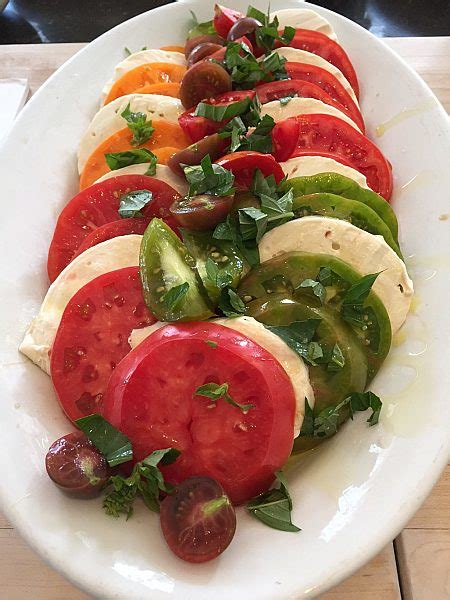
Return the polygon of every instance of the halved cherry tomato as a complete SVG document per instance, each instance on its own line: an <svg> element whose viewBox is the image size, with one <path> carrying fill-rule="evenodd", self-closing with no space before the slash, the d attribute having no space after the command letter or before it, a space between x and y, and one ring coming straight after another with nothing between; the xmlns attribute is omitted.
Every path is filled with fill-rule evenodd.
<svg viewBox="0 0 450 600"><path fill-rule="evenodd" d="M238 11L216 4L214 8L214 18L213 22L215 30L222 38L226 39L229 31L234 24L241 18L245 17L245 15Z"/></svg>
<svg viewBox="0 0 450 600"><path fill-rule="evenodd" d="M187 60L190 54L195 47L201 44L206 43L210 43L223 45L226 41L217 34L213 34L211 35L200 35L190 39L186 40L185 46L183 51L184 51L185 56Z"/></svg>
<svg viewBox="0 0 450 600"><path fill-rule="evenodd" d="M227 48L225 46L219 50L209 56L208 56L206 60L213 60L221 62L224 60ZM245 36L235 39L235 43L243 43L247 45L251 53L254 54L255 50L253 44L249 38ZM241 56L243 51L240 51ZM255 55L257 56L260 54L258 53Z"/></svg>
<svg viewBox="0 0 450 600"><path fill-rule="evenodd" d="M148 190L152 192L152 200L142 211L144 217L147 222L155 216L162 218L172 227L176 227L176 223L170 213L169 209L173 202L180 197L177 191L163 181L143 175L122 175L117 177L112 177L94 185L79 193L71 199L62 211L57 222L49 250L47 268L50 281L54 280L59 274L73 259L79 247L88 236L99 227L105 224L117 221L119 217L118 210L121 196L131 191L140 190Z"/></svg>
<svg viewBox="0 0 450 600"><path fill-rule="evenodd" d="M348 56L342 46L321 32L312 30L298 28L292 40L289 45L294 48L310 52L322 57L340 70L350 84L354 91L357 98L359 98L359 86L355 70Z"/></svg>
<svg viewBox="0 0 450 600"><path fill-rule="evenodd" d="M254 176L255 171L259 169L265 177L273 175L277 184L284 178L284 172L272 155L251 151L241 151L239 152L231 153L223 157L215 162L233 173L235 177L235 186L238 191L245 191L249 190Z"/></svg>
<svg viewBox="0 0 450 600"><path fill-rule="evenodd" d="M74 256L74 258L89 248L109 239L124 235L137 234L142 236L148 224L148 219L140 218L125 218L102 225L90 233L79 246Z"/></svg>
<svg viewBox="0 0 450 600"><path fill-rule="evenodd" d="M271 82L259 86L255 89L262 104L288 96L295 95L299 97L316 99L336 108L350 117L358 126L364 134L365 128L363 119L359 110L351 111L346 107L332 98L332 97L316 84L311 82L298 79L290 79Z"/></svg>
<svg viewBox="0 0 450 600"><path fill-rule="evenodd" d="M119 97L129 94L134 93L139 89L148 84L169 83L180 83L186 71L186 67L181 65L169 63L147 63L149 64L140 65L127 72L113 84L105 100L104 105Z"/></svg>
<svg viewBox="0 0 450 600"><path fill-rule="evenodd" d="M94 447L85 434L79 430L61 437L50 446L45 459L46 469L49 476L58 487L70 496L81 498L90 498L98 495L103 487L107 482L112 472L104 456Z"/></svg>
<svg viewBox="0 0 450 600"><path fill-rule="evenodd" d="M190 137L193 142L197 142L206 136L216 133L225 126L226 121L216 122L201 116L195 116L195 108L192 108L185 112L179 117L178 122L185 133ZM252 98L256 95L254 90L246 90L242 91L231 91L220 94L215 97L202 99L209 104L221 106L225 106L242 100L246 98Z"/></svg>
<svg viewBox="0 0 450 600"><path fill-rule="evenodd" d="M80 177L80 191L91 185L110 170L104 156L108 153L114 153L135 149L132 143L133 133L128 127L117 131L98 145L89 157L86 162ZM185 135L179 125L162 119L152 120L152 125L154 130L149 140L138 147L151 150L157 157L160 164L165 164L172 154L178 150L189 145L190 141ZM170 151L165 151L166 148L170 148Z"/></svg>
<svg viewBox="0 0 450 600"><path fill-rule="evenodd" d="M274 146L274 156L280 161L284 161L294 156L299 156L311 154L311 150L321 154L323 151L336 157L340 156L349 161L351 166L366 176L368 184L371 188L388 200L392 192L392 171L389 163L375 144L349 124L336 117L322 114L304 114L277 123L272 131L272 135Z"/></svg>
<svg viewBox="0 0 450 600"><path fill-rule="evenodd" d="M205 42L194 47L189 56L188 61L188 68L199 61L204 59L222 49L222 45L209 42Z"/></svg>
<svg viewBox="0 0 450 600"><path fill-rule="evenodd" d="M122 359L131 349L128 339L133 329L144 327L154 323L155 319L145 304L138 267L128 267L101 275L84 286L74 295L65 308L51 351L51 377L62 409L72 421L87 415L100 412L104 394L111 374Z"/></svg>
<svg viewBox="0 0 450 600"><path fill-rule="evenodd" d="M162 532L169 547L179 558L192 563L201 563L214 559L227 548L234 536L236 525L236 517L234 509L228 497L220 484L210 477L191 477L182 482L175 490L173 494L167 495L160 504L160 519Z"/></svg>
<svg viewBox="0 0 450 600"><path fill-rule="evenodd" d="M150 335L123 359L112 374L103 403L103 413L106 419L130 438L136 461L146 457L154 450L170 446L182 452L175 462L162 468L166 480L176 485L192 475L204 475L215 478L223 487L233 503L242 503L267 489L273 481L275 471L283 465L292 450L295 407L295 396L291 381L282 367L272 355L246 336L212 322L191 322L166 325ZM222 398L215 401L196 394L198 388L207 383L228 384L228 395L240 405L254 405L246 410L231 405Z"/></svg>
<svg viewBox="0 0 450 600"><path fill-rule="evenodd" d="M180 90L180 98L182 103L185 108L189 108L195 105L202 100L231 90L232 86L231 78L225 68L216 63L206 60L204 60L193 65L185 74L181 83Z"/></svg>
<svg viewBox="0 0 450 600"><path fill-rule="evenodd" d="M208 154L213 162L222 156L230 144L230 138L223 138L216 133L211 135L207 136L184 149L177 152L168 160L167 165L174 173L184 178L184 174L183 165L199 165L202 159Z"/></svg>
<svg viewBox="0 0 450 600"><path fill-rule="evenodd" d="M202 194L196 196L183 198L175 201L170 210L180 227L196 231L205 231L213 229L216 225L224 221L231 210L234 200L234 194L226 196L214 196L206 194Z"/></svg>

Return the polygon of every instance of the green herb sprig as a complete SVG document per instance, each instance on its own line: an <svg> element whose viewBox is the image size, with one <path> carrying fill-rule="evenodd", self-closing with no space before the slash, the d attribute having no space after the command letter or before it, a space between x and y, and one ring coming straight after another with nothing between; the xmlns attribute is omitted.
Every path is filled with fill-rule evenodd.
<svg viewBox="0 0 450 600"><path fill-rule="evenodd" d="M118 430L99 414L92 414L76 420L75 424L88 438L92 443L104 456L110 466L113 467L133 459L132 445L128 437Z"/></svg>
<svg viewBox="0 0 450 600"><path fill-rule="evenodd" d="M121 218L126 218L143 217L141 210L152 201L153 196L151 191L147 190L136 190L121 196L118 212Z"/></svg>
<svg viewBox="0 0 450 600"><path fill-rule="evenodd" d="M213 164L208 153L201 161L200 165L196 166L188 166L184 167L185 177L190 185L188 193L189 197L201 194L206 194L218 196L225 196L235 193L234 182L234 175L228 170L217 164Z"/></svg>
<svg viewBox="0 0 450 600"><path fill-rule="evenodd" d="M194 396L203 396L208 398L215 402L222 399L232 406L240 409L244 414L256 406L253 404L241 404L235 401L228 392L229 388L229 383L218 384L214 383L207 383L195 389Z"/></svg>
<svg viewBox="0 0 450 600"><path fill-rule="evenodd" d="M134 146L140 146L150 139L154 131L151 120L147 120L147 115L142 112L132 112L130 109L130 102L127 106L121 114L121 115L125 120L129 129L133 133L133 137L130 143Z"/></svg>
<svg viewBox="0 0 450 600"><path fill-rule="evenodd" d="M105 159L110 170L115 170L135 164L139 164L150 163L146 173L153 176L156 172L157 156L144 147L140 149L136 149L114 153L109 153L105 154Z"/></svg>
<svg viewBox="0 0 450 600"><path fill-rule="evenodd" d="M279 487L272 489L250 501L246 507L249 513L258 520L272 528L283 531L290 532L299 532L301 529L292 523L291 510L292 512L292 500L288 490L286 480L282 471L277 471L276 476Z"/></svg>

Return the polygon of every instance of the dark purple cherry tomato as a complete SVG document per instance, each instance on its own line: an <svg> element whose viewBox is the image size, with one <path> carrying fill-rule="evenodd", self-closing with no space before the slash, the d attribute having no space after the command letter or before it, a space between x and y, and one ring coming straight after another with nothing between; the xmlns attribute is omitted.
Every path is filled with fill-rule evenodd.
<svg viewBox="0 0 450 600"><path fill-rule="evenodd" d="M254 33L257 28L263 25L256 19L249 17L244 17L236 21L229 31L227 37L228 41L235 41L244 36L248 36L253 45L255 42L255 38Z"/></svg>
<svg viewBox="0 0 450 600"><path fill-rule="evenodd" d="M89 498L98 494L108 480L112 472L105 458L91 443L84 433L77 431L59 438L51 445L47 453L45 461L47 473L56 485L69 495L81 498Z"/></svg>
<svg viewBox="0 0 450 600"><path fill-rule="evenodd" d="M200 44L207 43L212 43L220 45L224 45L225 40L216 34L214 35L201 35L187 40L185 46L185 56L187 60L190 54L194 48Z"/></svg>
<svg viewBox="0 0 450 600"><path fill-rule="evenodd" d="M228 497L219 483L211 478L198 476L189 478L180 484L172 495L167 495L161 503L160 512L160 519L163 535L169 547L179 558L192 563L200 563L214 559L226 549L234 536L236 525L236 518L234 509Z"/></svg>
<svg viewBox="0 0 450 600"><path fill-rule="evenodd" d="M187 70L182 80L180 88L180 98L182 103L185 108L190 108L196 105L203 100L231 90L232 86L231 78L227 71L221 66L211 61L206 60L197 63Z"/></svg>
<svg viewBox="0 0 450 600"><path fill-rule="evenodd" d="M230 142L230 138L221 138L217 133L205 137L184 149L177 152L167 161L167 166L176 174L184 177L184 172L181 165L199 165L202 159L209 153L212 162L223 156L223 155Z"/></svg>
<svg viewBox="0 0 450 600"><path fill-rule="evenodd" d="M183 198L174 202L170 209L172 214L178 222L179 226L190 230L199 231L204 231L212 229L219 223L225 220L233 205L234 201L234 194L226 196L216 196L205 194L201 194L196 196Z"/></svg>
<svg viewBox="0 0 450 600"><path fill-rule="evenodd" d="M187 64L189 68L194 64L204 59L210 55L222 49L222 45L207 42L198 45L194 47L189 56Z"/></svg>

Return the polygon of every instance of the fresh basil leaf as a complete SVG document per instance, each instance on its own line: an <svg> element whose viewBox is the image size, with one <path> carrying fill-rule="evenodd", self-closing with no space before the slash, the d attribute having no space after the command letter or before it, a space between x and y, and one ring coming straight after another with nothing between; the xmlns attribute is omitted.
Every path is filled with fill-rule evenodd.
<svg viewBox="0 0 450 600"><path fill-rule="evenodd" d="M148 167L144 174L144 175L149 176L155 176L156 174L156 170L157 158L155 155L155 159L151 162L150 162Z"/></svg>
<svg viewBox="0 0 450 600"><path fill-rule="evenodd" d="M187 180L190 185L189 190L189 196L201 194L207 194L221 196L233 194L235 190L233 186L234 182L234 175L228 170L217 164L212 164L210 156L206 155L202 160L199 166L188 166L184 167L184 172Z"/></svg>
<svg viewBox="0 0 450 600"><path fill-rule="evenodd" d="M204 102L200 102L194 112L194 116L201 116L216 122L220 122L245 114L249 109L252 103L251 98L246 98L240 101L237 101L227 105L215 105Z"/></svg>
<svg viewBox="0 0 450 600"><path fill-rule="evenodd" d="M291 349L312 366L316 366L316 361L323 357L323 351L319 343L313 341L314 335L321 321L320 319L310 319L303 321L296 321L287 326L267 326L265 327L280 337Z"/></svg>
<svg viewBox="0 0 450 600"><path fill-rule="evenodd" d="M193 21L193 27L189 31L187 36L188 40L201 35L212 35L217 34L213 24L212 20L207 22L199 23L197 18L194 12L191 9L190 11Z"/></svg>
<svg viewBox="0 0 450 600"><path fill-rule="evenodd" d="M181 301L186 295L189 289L189 285L188 281L173 287L168 290L164 295L162 299L169 312L171 312L178 306Z"/></svg>
<svg viewBox="0 0 450 600"><path fill-rule="evenodd" d="M313 341L308 343L307 353L305 357L305 361L309 363L309 364L313 366L317 366L317 361L323 358L324 354L322 348L318 342Z"/></svg>
<svg viewBox="0 0 450 600"><path fill-rule="evenodd" d="M127 47L124 47L124 51L125 57L127 57L131 55L132 54L131 50Z"/></svg>
<svg viewBox="0 0 450 600"><path fill-rule="evenodd" d="M335 434L338 430L339 423L342 417L341 411L346 407L348 403L345 400L338 404L327 407L320 412L314 419L314 436L324 438L330 437Z"/></svg>
<svg viewBox="0 0 450 600"><path fill-rule="evenodd" d="M218 345L217 342L212 341L210 340L206 340L205 343L212 348L216 349Z"/></svg>
<svg viewBox="0 0 450 600"><path fill-rule="evenodd" d="M108 165L111 170L116 170L133 164L152 163L156 164L157 158L152 152L144 148L114 153L109 153L105 154L105 159Z"/></svg>
<svg viewBox="0 0 450 600"><path fill-rule="evenodd" d="M305 396L305 412L304 417L299 435L300 438L305 436L310 437L314 436L314 414L313 410L309 404L308 400Z"/></svg>
<svg viewBox="0 0 450 600"><path fill-rule="evenodd" d="M219 300L218 307L222 312L226 316L231 318L235 317L239 317L246 313L245 305L241 299L237 294L232 288L226 288L222 290L221 295Z"/></svg>
<svg viewBox="0 0 450 600"><path fill-rule="evenodd" d="M286 26L283 31L282 35L278 37L278 40L285 46L289 46L291 41L294 37L296 31L295 28L294 28L290 26Z"/></svg>
<svg viewBox="0 0 450 600"><path fill-rule="evenodd" d="M216 262L210 257L208 257L205 264L206 273L208 278L217 288L222 289L232 284L233 278L231 274L225 269L220 269Z"/></svg>
<svg viewBox="0 0 450 600"><path fill-rule="evenodd" d="M163 465L168 465L173 463L179 457L181 453L178 449L174 448L165 448L167 449L156 450L150 455L145 458L142 462L143 465L152 467L156 467L160 463Z"/></svg>
<svg viewBox="0 0 450 600"><path fill-rule="evenodd" d="M330 359L327 365L327 370L333 372L337 372L345 366L345 358L339 345L336 342L333 348Z"/></svg>
<svg viewBox="0 0 450 600"><path fill-rule="evenodd" d="M249 207L238 210L238 216L240 229L243 240L255 240L258 244L267 229L268 218L266 214L257 208Z"/></svg>
<svg viewBox="0 0 450 600"><path fill-rule="evenodd" d="M132 460L133 456L132 446L128 437L118 430L99 414L93 414L76 420L75 423L80 430L83 431L88 438L93 444L105 457L109 465L113 467Z"/></svg>
<svg viewBox="0 0 450 600"><path fill-rule="evenodd" d="M246 16L250 17L257 20L263 25L267 24L268 18L267 20L267 15L261 11L251 6L249 6L247 10L247 12Z"/></svg>
<svg viewBox="0 0 450 600"><path fill-rule="evenodd" d="M323 286L328 287L335 285L341 284L342 278L338 275L329 267L321 267L317 276L317 281L319 281Z"/></svg>
<svg viewBox="0 0 450 600"><path fill-rule="evenodd" d="M121 218L126 218L143 217L141 210L152 201L152 192L148 190L136 190L121 196L118 212Z"/></svg>
<svg viewBox="0 0 450 600"><path fill-rule="evenodd" d="M215 383L207 383L195 389L194 396L203 396L209 398L214 402L216 402L222 398L229 404L240 409L244 414L254 407L254 404L241 404L235 401L228 393L229 387L229 383L224 383L220 385Z"/></svg>
<svg viewBox="0 0 450 600"><path fill-rule="evenodd" d="M270 490L250 501L247 505L247 509L250 514L265 524L275 529L290 532L297 532L301 529L293 524L291 515L292 505L292 501L288 491L284 476L280 470L276 474L280 487Z"/></svg>
<svg viewBox="0 0 450 600"><path fill-rule="evenodd" d="M213 234L213 238L218 239L222 239L233 242L242 258L252 267L259 265L259 252L258 247L254 239L248 240L244 240L240 230L238 216L229 214L225 222L218 224L215 229Z"/></svg>
<svg viewBox="0 0 450 600"><path fill-rule="evenodd" d="M241 144L237 147L241 150L254 151L264 153L271 153L273 149L273 145L271 133L272 130L275 125L274 119L269 115L264 115L260 122L253 131L241 139Z"/></svg>
<svg viewBox="0 0 450 600"><path fill-rule="evenodd" d="M324 304L326 297L326 290L323 284L319 282L312 279L306 279L297 286L296 290L307 288L311 288L314 295L320 300L321 304Z"/></svg>
<svg viewBox="0 0 450 600"><path fill-rule="evenodd" d="M352 393L349 400L350 414L352 419L355 412L371 409L372 413L367 420L370 426L374 426L379 422L379 418L382 407L382 401L377 395L370 391L362 393Z"/></svg>
<svg viewBox="0 0 450 600"><path fill-rule="evenodd" d="M350 305L355 306L362 305L367 298L370 292L375 281L380 273L375 273L364 276L360 279L348 289L343 299L343 305Z"/></svg>
<svg viewBox="0 0 450 600"><path fill-rule="evenodd" d="M278 80L288 79L288 75L285 67L286 59L276 52L273 52L264 58L260 64L262 69L266 76L270 74L273 79Z"/></svg>
<svg viewBox="0 0 450 600"><path fill-rule="evenodd" d="M121 114L127 123L128 128L132 131L133 135L131 142L132 146L138 146L143 144L149 140L154 131L151 120L147 121L147 115L142 112L132 112L130 109L130 102Z"/></svg>

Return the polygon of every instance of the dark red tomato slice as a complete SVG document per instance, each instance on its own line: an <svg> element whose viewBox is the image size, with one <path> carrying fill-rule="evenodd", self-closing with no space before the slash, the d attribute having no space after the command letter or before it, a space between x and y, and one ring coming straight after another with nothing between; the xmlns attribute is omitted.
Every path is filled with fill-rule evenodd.
<svg viewBox="0 0 450 600"><path fill-rule="evenodd" d="M349 115L356 122L358 115L362 115L356 103L337 78L328 71L318 66L305 63L286 62L285 66L288 74L291 79L297 79L314 83L320 87L335 100L344 106L348 111Z"/></svg>
<svg viewBox="0 0 450 600"><path fill-rule="evenodd" d="M174 493L166 496L160 504L160 519L162 532L169 547L178 557L192 563L200 563L214 559L227 548L234 536L236 525L236 518L235 511L228 497L220 484L209 477L191 477L179 484Z"/></svg>
<svg viewBox="0 0 450 600"><path fill-rule="evenodd" d="M51 351L51 377L62 408L68 417L73 421L86 415L99 412L108 381L116 366L131 349L128 340L132 330L146 326L156 321L144 303L138 267L127 267L99 276L81 288L69 302L63 314Z"/></svg>
<svg viewBox="0 0 450 600"><path fill-rule="evenodd" d="M259 169L265 177L273 175L278 184L284 177L284 172L272 155L251 151L239 151L241 152L230 153L215 162L233 173L235 177L235 186L238 191L249 191L256 170Z"/></svg>
<svg viewBox="0 0 450 600"><path fill-rule="evenodd" d="M334 157L341 157L349 163L355 169L365 175L370 188L388 200L392 192L392 171L389 163L375 144L349 124L334 116L319 114L305 114L282 121L276 124L272 132L274 148L274 156L280 161L284 161L294 156L308 155L312 152L320 154L324 152Z"/></svg>
<svg viewBox="0 0 450 600"><path fill-rule="evenodd" d="M195 116L195 107L185 112L179 117L178 122L185 133L190 137L193 142L199 141L205 137L216 133L223 128L227 121L217 122L201 116ZM215 105L224 106L249 98L255 97L255 91L251 90L244 91L236 91L226 92L213 98L205 99L204 102Z"/></svg>
<svg viewBox="0 0 450 600"><path fill-rule="evenodd" d="M317 31L297 28L293 39L289 45L294 48L310 52L322 57L341 71L353 89L357 98L359 98L359 86L355 70L348 56L342 47L336 42L321 32Z"/></svg>
<svg viewBox="0 0 450 600"><path fill-rule="evenodd" d="M59 216L49 250L47 268L50 281L54 281L59 274L73 259L79 246L90 233L104 224L116 221L120 218L118 211L121 196L131 191L138 190L148 190L152 192L154 198L143 210L144 218L148 221L155 216L163 218L170 227L177 227L169 210L173 202L181 197L177 191L163 181L143 175L123 175L114 177L93 185L79 193L69 201Z"/></svg>
<svg viewBox="0 0 450 600"><path fill-rule="evenodd" d="M261 85L256 88L259 99L262 104L275 100L293 95L304 98L314 98L334 107L346 114L354 121L364 134L365 128L364 122L360 112L357 108L353 113L348 108L335 100L319 86L312 82L294 79L271 82Z"/></svg>
<svg viewBox="0 0 450 600"><path fill-rule="evenodd" d="M142 235L145 231L148 225L148 220L141 218L125 218L102 225L90 233L79 246L74 256L74 258L89 248L107 240L120 236L134 234Z"/></svg>
<svg viewBox="0 0 450 600"><path fill-rule="evenodd" d="M175 462L162 468L165 478L174 485L191 476L205 475L216 479L223 487L233 503L242 503L267 489L274 479L274 472L284 464L292 450L295 401L293 386L285 371L272 355L244 335L212 322L193 322L166 325L149 336L121 361L111 377L104 400L102 415L131 439L136 460L141 460L158 448L175 447L182 452ZM228 393L235 402L254 405L245 412L222 399L216 401L194 394L198 388L207 383L228 384Z"/></svg>
<svg viewBox="0 0 450 600"><path fill-rule="evenodd" d="M226 39L229 31L234 24L241 18L245 17L245 15L238 11L216 4L214 8L214 19L213 21L214 27L219 36Z"/></svg>

